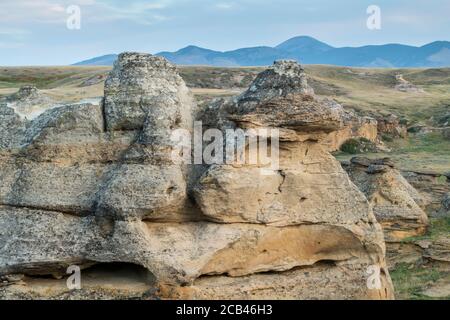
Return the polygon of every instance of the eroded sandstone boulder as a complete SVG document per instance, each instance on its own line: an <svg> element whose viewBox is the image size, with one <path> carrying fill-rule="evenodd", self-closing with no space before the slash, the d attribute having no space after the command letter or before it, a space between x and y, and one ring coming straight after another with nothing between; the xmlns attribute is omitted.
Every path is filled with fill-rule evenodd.
<svg viewBox="0 0 450 320"><path fill-rule="evenodd" d="M318 144L313 142L304 143L288 143L280 145L280 168L271 174L261 174L261 168L254 166L236 167L232 165L212 166L200 179L198 185L194 190L197 201L202 209L203 213L215 221L232 222L246 222L279 225L290 225L302 223L313 223L352 224L363 221L367 223L374 221L369 213L367 200L352 183L345 172L331 155ZM233 198L237 201L227 201Z"/></svg>
<svg viewBox="0 0 450 320"><path fill-rule="evenodd" d="M125 53L120 56L105 83L105 92L104 105L106 128L109 132L128 130L138 130L136 138L122 157L121 162L101 187L97 205L97 215L108 216L123 219L171 219L175 215L182 216L190 206L187 196L187 180L189 180L189 173L186 166L174 165L171 157L176 143L171 140L172 134L178 128L192 133L194 115L196 108L192 95L179 75L175 67L163 58L133 53Z"/></svg>
<svg viewBox="0 0 450 320"><path fill-rule="evenodd" d="M403 171L402 174L405 178L420 194L422 198L427 199L425 209L428 215L432 217L437 217L448 216L450 211L450 203L447 196L450 192L450 183L449 174L442 173L429 171Z"/></svg>
<svg viewBox="0 0 450 320"><path fill-rule="evenodd" d="M282 227L300 224L326 224L347 229L365 239L369 255L378 256L384 249L379 245L382 234L366 199L349 179L338 163L327 150L325 141L330 133L343 127L345 113L342 107L334 102L317 98L308 88L305 76L300 66L294 67L291 62L279 62L274 65L273 69L261 74L247 91L233 101L223 105L225 112L217 112L221 116L225 115L241 129L278 129L280 133L279 168L269 168L258 162L231 163L224 165L213 165L203 175L194 189L194 195L203 213L214 221L224 223L250 223L274 225ZM264 91L272 81L272 88L287 87L284 89ZM248 154L257 153L253 146L249 145L247 150ZM294 88L290 87L290 83L302 83ZM354 262L364 260L361 255ZM282 78L273 75L283 74Z"/></svg>
<svg viewBox="0 0 450 320"><path fill-rule="evenodd" d="M175 66L171 65L165 58L155 56L150 58L147 54L131 53L123 53L116 62L112 71L106 80L105 85L105 89L104 106L107 130L133 130L142 129L144 122L149 114L159 116L161 121L176 121L176 119L165 119L163 114L157 114L166 110L171 112L174 106L178 106L179 110L173 110L173 113L185 111L187 117L191 116L188 106L181 108L181 106L189 94L186 85L176 70ZM161 129L166 129L163 125ZM164 109L164 104L167 104Z"/></svg>
<svg viewBox="0 0 450 320"><path fill-rule="evenodd" d="M373 208L376 218L381 224L385 233L386 240L391 241L398 241L410 237L422 235L426 232L428 221L427 215L423 209L427 203L425 199L403 178L399 171L395 169L394 165L390 159L379 159L373 160L355 157L346 168L352 180L367 197Z"/></svg>
<svg viewBox="0 0 450 320"><path fill-rule="evenodd" d="M199 278L191 287L183 287L162 286L159 290L161 296L180 299L209 299L226 300L232 297L244 300L263 300L272 299L275 295L278 299L289 300L365 300L370 299L381 300L393 298L391 292L387 290L367 290L367 279L364 273L367 269L368 265L348 264L335 264L320 263L312 267L297 268L283 273L265 273L236 278L221 276ZM382 273L381 287L388 289L391 285L384 276L385 269ZM274 281L279 285L273 286ZM324 291L318 288L327 288Z"/></svg>

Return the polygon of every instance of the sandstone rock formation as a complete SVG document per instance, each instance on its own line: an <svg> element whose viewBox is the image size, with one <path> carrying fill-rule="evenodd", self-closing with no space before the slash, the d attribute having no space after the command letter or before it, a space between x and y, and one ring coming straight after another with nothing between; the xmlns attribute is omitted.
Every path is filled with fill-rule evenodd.
<svg viewBox="0 0 450 320"><path fill-rule="evenodd" d="M334 102L316 98L308 85L302 68L294 62L279 62L259 76L247 91L216 115L215 123L242 128L272 127L280 130L280 166L276 169L265 168L265 174L260 170L263 165L235 164L201 166L173 163L171 156L176 147L170 138L173 130L182 129L191 132L197 112L194 100L174 67L162 58L136 53L121 54L105 84L105 96L102 106L86 104L65 106L49 110L33 120L13 137L19 142L0 149L0 271L0 298L86 299L90 298L287 299L387 299L394 296L385 261L385 248L382 232L366 199L327 150L324 142L330 133L343 128L343 108ZM60 279L70 265L80 266L85 285L80 291L68 290ZM370 267L380 270L379 286L371 287L368 283ZM36 275L53 275L56 279L35 278ZM120 268L116 273L108 272L112 268Z"/></svg>
<svg viewBox="0 0 450 320"><path fill-rule="evenodd" d="M361 117L357 116L351 112L346 111L344 119L344 127L341 129L330 133L328 138L325 143L329 145L328 150L331 151L335 151L339 150L344 143L350 139L355 138L364 138L374 143L380 144L378 137L378 123L376 119L369 117Z"/></svg>
<svg viewBox="0 0 450 320"><path fill-rule="evenodd" d="M391 114L387 116L377 117L378 127L378 134L381 135L386 134L394 138L405 138L408 136L408 132L407 125L401 122L399 118L395 115Z"/></svg>
<svg viewBox="0 0 450 320"><path fill-rule="evenodd" d="M412 186L408 182L396 168L390 158L372 160L361 157L355 157L348 163L342 164L355 184L364 192L372 206L377 219L383 228L386 242L386 256L389 270L402 263L413 264L417 266L426 264L435 266L436 264L440 266L444 264L443 272L448 272L448 263L445 259L449 249L448 244L442 239L418 240L428 238L428 213L433 212L433 200L429 194L418 191Z"/></svg>
<svg viewBox="0 0 450 320"><path fill-rule="evenodd" d="M450 203L448 200L448 196L450 193L450 176L436 172L412 171L403 171L402 174L409 183L421 194L422 198L426 199L426 204L425 209L428 215L432 217L449 216L450 212Z"/></svg>
<svg viewBox="0 0 450 320"><path fill-rule="evenodd" d="M395 242L410 237L425 234L428 222L428 218L423 209L426 205L426 201L403 177L395 167L391 160L387 158L383 159L372 160L365 158L355 157L345 167L351 179L367 197L373 208L376 218L382 225L385 235L386 241Z"/></svg>
<svg viewBox="0 0 450 320"><path fill-rule="evenodd" d="M15 110L15 112L23 118L33 119L34 118L45 111L48 108L56 103L49 97L37 89L36 87L27 85L20 88L19 91L9 96L5 99L7 106Z"/></svg>
<svg viewBox="0 0 450 320"><path fill-rule="evenodd" d="M8 107L6 103L0 103L0 148L2 151L6 149L12 148L18 144L24 131L26 126L26 122L17 114L13 108Z"/></svg>
<svg viewBox="0 0 450 320"><path fill-rule="evenodd" d="M0 99L0 152L6 149L16 148L20 145L22 137L29 121L45 111L48 108L55 104L50 98L43 94L34 86L24 86L19 89L19 91L9 96Z"/></svg>
<svg viewBox="0 0 450 320"><path fill-rule="evenodd" d="M239 164L214 165L201 177L194 191L195 197L204 214L215 221L226 223L252 223L279 226L326 224L349 230L373 243L370 247L379 241L379 230L365 198L350 181L335 159L328 153L325 141L330 133L344 127L344 109L333 101L317 99L307 85L303 71L299 65L295 66L290 62L277 62L273 68L260 75L249 89L236 99L232 105L224 104L224 110L216 111L222 117L226 116L237 124L239 128L247 129L276 128L280 129L280 167L269 175L261 175L261 168L267 169L261 164ZM278 82L284 83L282 90L265 91L268 80L275 82L273 88L278 88ZM335 236L342 239L343 234ZM248 154L256 151L249 149ZM360 263L355 261L354 267Z"/></svg>

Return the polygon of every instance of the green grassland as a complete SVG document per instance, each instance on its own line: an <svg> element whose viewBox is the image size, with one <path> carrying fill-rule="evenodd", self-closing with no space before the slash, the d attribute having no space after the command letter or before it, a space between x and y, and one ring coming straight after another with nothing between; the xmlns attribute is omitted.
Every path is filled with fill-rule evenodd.
<svg viewBox="0 0 450 320"><path fill-rule="evenodd" d="M385 152L367 153L362 156L374 159L378 158L389 157L396 163L399 168L406 171L419 171L443 173L450 172L450 141L445 139L440 132L432 132L432 133L417 135L410 135L405 139L398 139L388 142L384 141L386 145L392 152ZM338 160L348 160L359 154L350 154L341 152L337 152L335 155Z"/></svg>
<svg viewBox="0 0 450 320"><path fill-rule="evenodd" d="M330 96L346 107L368 115L372 115L393 113L402 118L406 118L411 123L419 122L427 123L433 118L439 117L442 113L450 110L450 68L436 69L360 69L320 66L306 67L308 74L313 80L313 86L316 81L317 93ZM425 92L412 93L395 90L395 74L402 74L405 79L413 84L422 88Z"/></svg>
<svg viewBox="0 0 450 320"><path fill-rule="evenodd" d="M431 263L415 263L411 264L405 263L397 264L394 269L390 270L391 277L394 284L397 299L427 300L434 299L450 300L450 296L431 297L427 290L431 287L439 288L450 285L450 272L448 267L440 267ZM426 234L422 236L409 238L403 240L404 243L422 241L434 241L441 237L448 237L450 229L450 217L435 218L430 218L430 225ZM446 293L448 294L448 289L444 289Z"/></svg>
<svg viewBox="0 0 450 320"><path fill-rule="evenodd" d="M389 271L395 288L396 299L405 300L450 300L450 296L437 298L430 297L426 293L427 288L431 287L437 283L447 281L450 276L450 274L447 272L431 265L424 265L418 266L411 264L402 263L402 264L397 265L395 269Z"/></svg>

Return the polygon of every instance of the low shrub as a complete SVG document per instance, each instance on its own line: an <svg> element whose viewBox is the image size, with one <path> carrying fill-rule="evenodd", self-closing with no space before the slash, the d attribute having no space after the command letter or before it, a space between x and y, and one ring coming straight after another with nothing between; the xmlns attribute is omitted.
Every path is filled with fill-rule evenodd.
<svg viewBox="0 0 450 320"><path fill-rule="evenodd" d="M372 152L376 152L377 150L375 143L365 138L352 138L348 140L341 146L340 150L345 153L352 154L356 154Z"/></svg>

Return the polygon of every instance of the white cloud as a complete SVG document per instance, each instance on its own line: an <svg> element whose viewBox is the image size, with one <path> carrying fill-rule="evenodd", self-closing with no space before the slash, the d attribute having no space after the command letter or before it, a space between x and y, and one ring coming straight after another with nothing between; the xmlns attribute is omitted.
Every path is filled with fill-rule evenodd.
<svg viewBox="0 0 450 320"><path fill-rule="evenodd" d="M4 42L0 42L0 48L3 49L15 49L23 47L26 44L22 43L12 43Z"/></svg>
<svg viewBox="0 0 450 320"><path fill-rule="evenodd" d="M63 21L65 18L65 9L64 2L76 2L76 0L57 2L49 0L2 0L0 3L0 19L3 23L8 22L18 23L37 22L46 22L44 23Z"/></svg>
<svg viewBox="0 0 450 320"><path fill-rule="evenodd" d="M219 3L221 4L217 4L216 7L216 8L221 9L228 9L232 8L232 5L227 3Z"/></svg>
<svg viewBox="0 0 450 320"><path fill-rule="evenodd" d="M171 0L161 0L152 2L136 0L125 1L101 0L1 0L0 5L0 20L4 23L22 24L31 23L56 23L60 24L65 23L67 16L66 8L71 5L80 5L84 20L101 21L129 20L145 24L166 20L168 18L160 13L155 13L165 8Z"/></svg>
<svg viewBox="0 0 450 320"><path fill-rule="evenodd" d="M102 22L122 20L126 20L145 25L151 25L155 23L164 21L170 18L160 12L167 7L168 1L162 1L149 3L135 2L130 1L126 3L118 4L103 2L98 2L91 12L87 12L87 16L86 19L95 22Z"/></svg>
<svg viewBox="0 0 450 320"><path fill-rule="evenodd" d="M0 35L5 36L20 36L30 33L26 30L20 29L11 29L5 28L7 29L0 29Z"/></svg>
<svg viewBox="0 0 450 320"><path fill-rule="evenodd" d="M228 10L232 9L235 5L234 3L220 3L215 5L216 8L222 10Z"/></svg>
<svg viewBox="0 0 450 320"><path fill-rule="evenodd" d="M407 24L416 23L420 23L424 18L420 16L416 15L396 14L394 15L388 15L386 20L394 23Z"/></svg>

